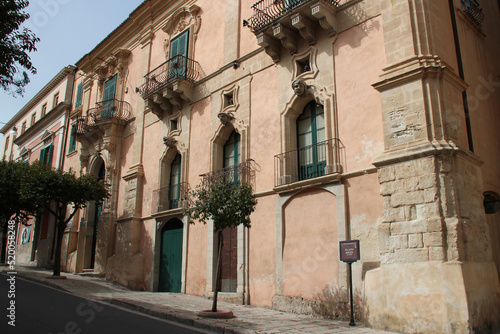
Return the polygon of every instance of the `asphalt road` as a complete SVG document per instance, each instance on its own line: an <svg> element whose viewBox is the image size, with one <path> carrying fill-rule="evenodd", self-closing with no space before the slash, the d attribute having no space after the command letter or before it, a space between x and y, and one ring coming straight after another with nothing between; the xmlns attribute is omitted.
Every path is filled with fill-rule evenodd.
<svg viewBox="0 0 500 334"><path fill-rule="evenodd" d="M87 333L96 334L102 333L109 334L140 334L144 333L151 334L189 334L210 333L179 324L131 311L111 305L96 302L84 299L71 294L22 279L17 276L15 280L9 279L8 275L0 274L0 333L45 334L83 334Z"/></svg>

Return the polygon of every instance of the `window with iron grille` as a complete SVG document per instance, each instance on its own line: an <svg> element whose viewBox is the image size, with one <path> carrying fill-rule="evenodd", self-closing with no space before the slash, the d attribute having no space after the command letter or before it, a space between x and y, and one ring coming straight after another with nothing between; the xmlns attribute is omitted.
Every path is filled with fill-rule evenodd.
<svg viewBox="0 0 500 334"><path fill-rule="evenodd" d="M42 149L40 152L40 160L44 165L51 166L53 149L53 145L51 144Z"/></svg>

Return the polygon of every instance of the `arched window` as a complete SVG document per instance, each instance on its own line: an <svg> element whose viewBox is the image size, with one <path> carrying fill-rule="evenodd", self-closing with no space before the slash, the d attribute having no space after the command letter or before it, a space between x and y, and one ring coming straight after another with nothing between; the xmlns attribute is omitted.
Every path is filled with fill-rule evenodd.
<svg viewBox="0 0 500 334"><path fill-rule="evenodd" d="M302 113L297 120L297 144L298 154L299 180L303 180L317 177L325 175L326 159L325 130L324 107L314 101L310 101L305 107Z"/></svg>
<svg viewBox="0 0 500 334"><path fill-rule="evenodd" d="M240 135L235 131L233 131L229 138L224 146L224 157L223 168L231 167L240 163Z"/></svg>
<svg viewBox="0 0 500 334"><path fill-rule="evenodd" d="M181 155L177 153L176 156L171 165L170 171L169 194L169 209L173 209L178 208L179 204L180 195L181 179L180 180L181 174Z"/></svg>

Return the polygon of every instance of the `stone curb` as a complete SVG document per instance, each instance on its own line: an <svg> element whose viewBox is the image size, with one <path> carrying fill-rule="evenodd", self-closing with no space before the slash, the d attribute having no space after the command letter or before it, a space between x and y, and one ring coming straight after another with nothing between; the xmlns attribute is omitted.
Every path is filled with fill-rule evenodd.
<svg viewBox="0 0 500 334"><path fill-rule="evenodd" d="M195 315L185 311L163 306L161 310L155 310L153 304L148 304L149 307L139 304L135 301L124 299L103 299L102 301L129 309L135 311L182 324L201 329L203 329L218 333L227 334L242 334L255 333L244 330L229 329L222 325L213 323L209 321L203 321L203 319Z"/></svg>
<svg viewBox="0 0 500 334"><path fill-rule="evenodd" d="M126 299L104 298L90 298L68 290L49 280L50 275L43 279L40 277L30 275L23 272L16 272L16 277L29 281L43 285L93 301L101 302L122 307L130 310L179 323L185 325L218 333L225 334L243 334L256 333L253 331L234 329L230 329L221 324L214 323L209 320L206 320L197 316L194 310L192 313L166 306L162 306L162 309L154 309L157 307L153 304L145 303L141 305L136 301ZM3 274L6 274L11 271L2 270Z"/></svg>

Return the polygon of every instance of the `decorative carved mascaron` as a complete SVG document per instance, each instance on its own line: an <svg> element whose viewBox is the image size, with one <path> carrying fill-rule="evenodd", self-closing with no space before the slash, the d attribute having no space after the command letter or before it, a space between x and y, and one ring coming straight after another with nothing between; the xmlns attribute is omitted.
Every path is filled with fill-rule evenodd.
<svg viewBox="0 0 500 334"><path fill-rule="evenodd" d="M234 116L232 113L228 113L222 112L217 115L217 116L223 125L226 126L231 123L231 122L234 118Z"/></svg>
<svg viewBox="0 0 500 334"><path fill-rule="evenodd" d="M295 94L300 97L301 96L303 96L307 91L309 87L306 85L305 81L301 78L294 81L293 80L292 87L293 89Z"/></svg>
<svg viewBox="0 0 500 334"><path fill-rule="evenodd" d="M164 136L163 139L165 145L169 148L175 148L178 141L171 136Z"/></svg>

